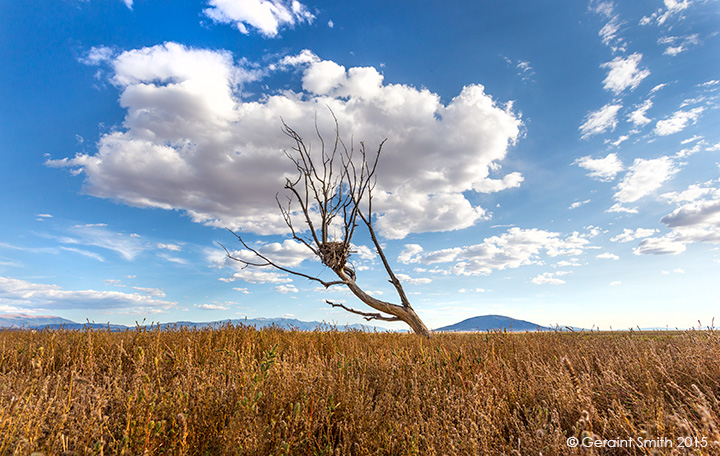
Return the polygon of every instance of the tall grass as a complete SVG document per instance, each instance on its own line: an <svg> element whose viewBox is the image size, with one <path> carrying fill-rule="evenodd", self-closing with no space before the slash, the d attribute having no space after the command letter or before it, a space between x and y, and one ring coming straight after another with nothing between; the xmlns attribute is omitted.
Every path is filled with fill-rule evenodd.
<svg viewBox="0 0 720 456"><path fill-rule="evenodd" d="M437 334L431 340L405 334L326 331L302 332L229 326L213 330L137 330L118 332L85 330L0 331L0 454L201 455L401 455L720 454L720 336L717 331L692 331L681 333L543 333ZM672 438L672 448L569 448L566 442L569 436L593 439ZM688 451L678 448L678 438L698 438Z"/></svg>

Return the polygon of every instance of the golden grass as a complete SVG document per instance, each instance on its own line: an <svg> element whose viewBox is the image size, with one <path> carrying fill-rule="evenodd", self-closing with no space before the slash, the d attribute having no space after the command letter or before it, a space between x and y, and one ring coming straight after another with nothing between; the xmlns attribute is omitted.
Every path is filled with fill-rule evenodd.
<svg viewBox="0 0 720 456"><path fill-rule="evenodd" d="M299 332L226 326L215 330L135 330L117 333L102 331L0 331L0 454L195 455L411 455L720 454L720 334L716 331L691 331L678 334L654 333L542 333L438 334L429 340L408 334L347 332ZM672 448L568 448L567 437L599 439L672 438ZM691 452L678 448L679 438L698 438Z"/></svg>

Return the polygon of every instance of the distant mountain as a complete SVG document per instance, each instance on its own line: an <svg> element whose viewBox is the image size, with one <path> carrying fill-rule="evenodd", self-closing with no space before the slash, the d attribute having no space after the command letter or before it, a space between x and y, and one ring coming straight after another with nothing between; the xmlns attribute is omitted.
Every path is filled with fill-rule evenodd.
<svg viewBox="0 0 720 456"><path fill-rule="evenodd" d="M182 321L139 326L166 329L181 327L201 329L210 328L218 328L229 323L235 326L252 326L259 329L271 326L287 329L293 329L303 331L312 331L318 329L327 329L372 331L385 332L385 328L358 324L348 325L336 325L329 323L313 321L305 321L287 318L254 318L252 319L234 319L200 322ZM113 331L123 331L137 327L105 323L77 323L70 320L54 316L37 316L18 314L0 315L0 328L54 329L63 328L72 330L85 328L98 329L109 329ZM439 328L435 330L439 332L468 331L482 331L504 330L516 332L531 331L549 331L554 329L541 326L531 322L498 315L486 315L467 319L455 324ZM572 330L581 328L566 328Z"/></svg>
<svg viewBox="0 0 720 456"><path fill-rule="evenodd" d="M550 331L550 328L541 326L531 322L498 315L486 315L467 319L455 324L436 329L435 331L445 331L449 332L460 331L481 331L479 332L498 330L504 330L516 332L519 331Z"/></svg>
<svg viewBox="0 0 720 456"><path fill-rule="evenodd" d="M329 323L313 321L305 321L287 318L255 318L253 319L232 319L198 323L185 321L166 323L161 323L159 326L163 329L175 327L185 327L203 329L201 328L220 327L229 323L236 326L252 326L259 329L272 326L276 326L286 329L293 329L303 331L312 331L316 329L326 329L335 328L342 330L385 331L385 329L372 326L358 324L348 325L336 325Z"/></svg>
<svg viewBox="0 0 720 456"><path fill-rule="evenodd" d="M0 314L0 328L31 328L48 325L76 324L72 321L56 316L40 316L20 314Z"/></svg>
<svg viewBox="0 0 720 456"><path fill-rule="evenodd" d="M336 328L340 330L385 331L384 328L357 324L337 326L329 323L283 318L256 318L254 319L233 319L205 322L191 322L187 321L153 324L151 327L165 329L179 327L195 328L200 329L221 327L229 323L236 326L242 325L255 327L259 329L264 327L275 326L286 329L294 329L304 331L312 331L316 329L325 329ZM56 329L63 328L72 330L85 328L98 329L109 329L113 331L122 331L137 327L105 323L79 323L59 317L51 316L37 316L18 314L0 314L0 328ZM139 325L146 328L152 325Z"/></svg>

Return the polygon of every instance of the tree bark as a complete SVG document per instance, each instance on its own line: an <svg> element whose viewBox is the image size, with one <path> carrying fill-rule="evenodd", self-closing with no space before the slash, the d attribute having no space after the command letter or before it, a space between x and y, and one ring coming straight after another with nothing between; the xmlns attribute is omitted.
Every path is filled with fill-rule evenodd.
<svg viewBox="0 0 720 456"><path fill-rule="evenodd" d="M397 317L410 326L415 333L429 338L431 336L431 332L415 312L413 308L409 305L402 306L386 302L373 297L369 295L356 284L354 280L350 277L342 270L334 272L346 283L346 285L356 297L366 304L374 309Z"/></svg>

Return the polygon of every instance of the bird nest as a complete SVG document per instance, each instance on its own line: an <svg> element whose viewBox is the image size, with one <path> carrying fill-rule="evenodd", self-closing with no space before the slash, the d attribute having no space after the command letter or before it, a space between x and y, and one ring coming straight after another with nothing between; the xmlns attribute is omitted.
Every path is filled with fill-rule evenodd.
<svg viewBox="0 0 720 456"><path fill-rule="evenodd" d="M326 242L320 246L320 254L323 264L324 264L333 270L340 270L344 268L350 253L348 245L342 242Z"/></svg>

